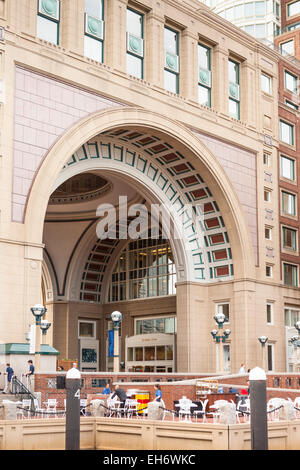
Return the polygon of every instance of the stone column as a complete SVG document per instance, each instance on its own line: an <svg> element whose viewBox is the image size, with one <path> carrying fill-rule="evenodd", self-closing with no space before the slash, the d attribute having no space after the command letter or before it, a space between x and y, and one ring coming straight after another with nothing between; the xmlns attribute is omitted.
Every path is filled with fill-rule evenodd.
<svg viewBox="0 0 300 470"><path fill-rule="evenodd" d="M241 63L240 84L240 107L241 113L240 117L241 121L245 122L253 127L255 127L257 121L256 94L256 76L255 67L246 60Z"/></svg>
<svg viewBox="0 0 300 470"><path fill-rule="evenodd" d="M198 36L186 29L181 34L180 62L180 94L189 99L193 101L198 102L198 55L197 51L198 41Z"/></svg>
<svg viewBox="0 0 300 470"><path fill-rule="evenodd" d="M220 45L213 48L212 51L213 55L212 60L212 106L223 115L228 116L228 86L229 82L228 77L228 49ZM220 76L222 78L220 81Z"/></svg>
<svg viewBox="0 0 300 470"><path fill-rule="evenodd" d="M152 84L157 86L164 89L164 18L158 14L152 11L145 15L145 33L144 37L145 43L144 77L144 79Z"/></svg>
<svg viewBox="0 0 300 470"><path fill-rule="evenodd" d="M104 60L107 65L125 73L126 71L126 18L127 2L124 0L115 0L106 3L105 30L104 53Z"/></svg>
<svg viewBox="0 0 300 470"><path fill-rule="evenodd" d="M84 47L83 43L84 33L84 1L78 0L64 0L61 10L61 23L63 23L63 27L60 28L60 45L71 52L81 55L85 54L84 53Z"/></svg>

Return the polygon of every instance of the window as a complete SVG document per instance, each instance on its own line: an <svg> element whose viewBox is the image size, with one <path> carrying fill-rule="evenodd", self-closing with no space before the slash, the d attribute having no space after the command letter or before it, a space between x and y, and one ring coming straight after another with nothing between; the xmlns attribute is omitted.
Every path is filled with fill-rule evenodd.
<svg viewBox="0 0 300 470"><path fill-rule="evenodd" d="M295 216L296 214L296 195L283 191L282 192L282 211L283 215Z"/></svg>
<svg viewBox="0 0 300 470"><path fill-rule="evenodd" d="M149 318L137 319L135 322L135 335L144 334L152 334L157 333L174 334L176 331L176 317L160 317L158 318Z"/></svg>
<svg viewBox="0 0 300 470"><path fill-rule="evenodd" d="M198 43L198 99L200 104L210 107L211 105L211 52L209 48Z"/></svg>
<svg viewBox="0 0 300 470"><path fill-rule="evenodd" d="M280 173L281 177L295 181L295 161L292 159L282 155L280 157Z"/></svg>
<svg viewBox="0 0 300 470"><path fill-rule="evenodd" d="M273 274L273 269L272 265L266 265L266 277L272 278Z"/></svg>
<svg viewBox="0 0 300 470"><path fill-rule="evenodd" d="M230 305L227 301L226 303L220 303L216 304L216 313L223 313L225 316L225 322L229 322L230 316Z"/></svg>
<svg viewBox="0 0 300 470"><path fill-rule="evenodd" d="M240 95L239 74L239 64L233 60L229 60L229 115L236 119L240 119Z"/></svg>
<svg viewBox="0 0 300 470"><path fill-rule="evenodd" d="M158 239L141 239L130 242L120 256L116 264L112 273L109 294L109 302L149 297L169 295L175 294L176 273L175 266L171 250L165 239L160 238Z"/></svg>
<svg viewBox="0 0 300 470"><path fill-rule="evenodd" d="M267 189L265 189L264 192L264 201L266 202L270 202L271 200L271 191Z"/></svg>
<svg viewBox="0 0 300 470"><path fill-rule="evenodd" d="M297 287L298 285L298 266L286 263L283 263L283 277L284 285L293 287Z"/></svg>
<svg viewBox="0 0 300 470"><path fill-rule="evenodd" d="M282 227L282 232L283 248L294 251L298 250L297 249L297 230L286 227Z"/></svg>
<svg viewBox="0 0 300 470"><path fill-rule="evenodd" d="M270 240L272 240L272 228L270 227L265 227L265 239Z"/></svg>
<svg viewBox="0 0 300 470"><path fill-rule="evenodd" d="M38 5L37 28L37 37L46 41L59 45L59 31L60 9L60 0L38 0Z"/></svg>
<svg viewBox="0 0 300 470"><path fill-rule="evenodd" d="M268 344L267 347L267 357L268 367L268 371L272 371L274 367L274 345L272 344Z"/></svg>
<svg viewBox="0 0 300 470"><path fill-rule="evenodd" d="M298 110L299 106L294 103L286 99L285 100L285 104L291 108L297 110Z"/></svg>
<svg viewBox="0 0 300 470"><path fill-rule="evenodd" d="M266 306L266 311L267 323L269 324L273 324L273 303L267 303Z"/></svg>
<svg viewBox="0 0 300 470"><path fill-rule="evenodd" d="M94 338L96 337L96 333L95 322L93 321L81 321L81 319L78 323L78 334L79 338Z"/></svg>
<svg viewBox="0 0 300 470"><path fill-rule="evenodd" d="M280 121L280 140L285 143L290 145L294 145L294 126L286 122L282 121Z"/></svg>
<svg viewBox="0 0 300 470"><path fill-rule="evenodd" d="M272 78L262 73L261 76L261 89L266 93L271 94L272 92L271 79Z"/></svg>
<svg viewBox="0 0 300 470"><path fill-rule="evenodd" d="M297 76L294 75L286 71L284 73L284 80L285 88L289 91L295 94L297 94L297 84L298 80Z"/></svg>
<svg viewBox="0 0 300 470"><path fill-rule="evenodd" d="M263 161L264 165L269 166L270 164L270 154L269 154L265 152L263 154Z"/></svg>
<svg viewBox="0 0 300 470"><path fill-rule="evenodd" d="M293 2L287 5L287 16L290 17L300 13L300 0Z"/></svg>
<svg viewBox="0 0 300 470"><path fill-rule="evenodd" d="M127 73L132 75L138 78L143 78L143 60L144 54L143 31L143 15L136 12L130 9L127 9Z"/></svg>
<svg viewBox="0 0 300 470"><path fill-rule="evenodd" d="M85 24L84 47L84 55L89 58L98 62L103 62L103 50L104 30L103 11L103 7L102 0L85 0L84 4L85 6Z"/></svg>
<svg viewBox="0 0 300 470"><path fill-rule="evenodd" d="M294 55L294 40L290 40L280 44L280 51L282 55Z"/></svg>
<svg viewBox="0 0 300 470"><path fill-rule="evenodd" d="M178 43L179 33L166 27L164 29L165 62L164 75L164 85L165 89L174 93L179 93L179 47Z"/></svg>
<svg viewBox="0 0 300 470"><path fill-rule="evenodd" d="M285 326L290 327L294 327L295 323L300 320L300 310L296 309L292 307L287 307L284 309L285 317Z"/></svg>

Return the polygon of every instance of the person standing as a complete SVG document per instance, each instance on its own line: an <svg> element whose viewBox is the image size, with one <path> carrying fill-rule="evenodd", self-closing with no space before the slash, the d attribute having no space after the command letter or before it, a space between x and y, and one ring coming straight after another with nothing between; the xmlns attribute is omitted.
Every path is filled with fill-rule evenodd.
<svg viewBox="0 0 300 470"><path fill-rule="evenodd" d="M110 387L108 382L102 392L102 394L107 395L109 395L111 392Z"/></svg>
<svg viewBox="0 0 300 470"><path fill-rule="evenodd" d="M155 390L155 399L154 401L160 402L162 398L162 393L160 385L156 385L154 386Z"/></svg>
<svg viewBox="0 0 300 470"><path fill-rule="evenodd" d="M32 360L28 360L29 367L29 371L26 375L26 376L28 379L28 387L31 392L33 391L33 386L34 372L35 368L34 367L33 362Z"/></svg>
<svg viewBox="0 0 300 470"><path fill-rule="evenodd" d="M242 363L239 371L239 374L245 374L246 373L245 368L245 364Z"/></svg>
<svg viewBox="0 0 300 470"><path fill-rule="evenodd" d="M14 372L11 366L10 367L10 363L7 363L6 366L7 366L6 370L4 374L7 375L7 379L5 389L4 387L3 393L7 394L12 392L11 386L12 382L12 378L14 374Z"/></svg>

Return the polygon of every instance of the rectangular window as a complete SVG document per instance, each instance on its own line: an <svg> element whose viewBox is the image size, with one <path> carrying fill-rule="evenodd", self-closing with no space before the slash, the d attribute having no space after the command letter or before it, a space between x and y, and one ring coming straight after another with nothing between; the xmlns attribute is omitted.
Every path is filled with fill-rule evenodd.
<svg viewBox="0 0 300 470"><path fill-rule="evenodd" d="M270 154L269 154L265 152L263 154L263 161L264 165L269 166L270 164Z"/></svg>
<svg viewBox="0 0 300 470"><path fill-rule="evenodd" d="M229 322L230 320L230 305L227 301L226 303L220 303L216 304L216 313L223 313L225 316L225 322Z"/></svg>
<svg viewBox="0 0 300 470"><path fill-rule="evenodd" d="M128 8L127 11L127 73L141 79L143 78L143 63L144 51L143 28L143 15L139 13Z"/></svg>
<svg viewBox="0 0 300 470"><path fill-rule="evenodd" d="M164 29L164 39L165 55L164 78L164 86L167 90L177 94L179 93L179 47L178 42L179 36L178 32L175 31L166 27Z"/></svg>
<svg viewBox="0 0 300 470"><path fill-rule="evenodd" d="M291 108L295 110L298 110L299 109L298 105L297 105L294 103L286 99L285 100L285 104Z"/></svg>
<svg viewBox="0 0 300 470"><path fill-rule="evenodd" d="M267 189L265 189L264 192L264 201L266 202L270 202L271 200L271 191Z"/></svg>
<svg viewBox="0 0 300 470"><path fill-rule="evenodd" d="M280 140L285 143L290 145L294 145L294 126L284 121L280 121Z"/></svg>
<svg viewBox="0 0 300 470"><path fill-rule="evenodd" d="M282 232L283 248L295 251L297 250L297 230L292 229L287 227L282 227Z"/></svg>
<svg viewBox="0 0 300 470"><path fill-rule="evenodd" d="M280 44L280 51L282 55L294 55L294 39L287 41Z"/></svg>
<svg viewBox="0 0 300 470"><path fill-rule="evenodd" d="M267 303L266 306L266 310L267 324L273 324L273 303Z"/></svg>
<svg viewBox="0 0 300 470"><path fill-rule="evenodd" d="M296 214L296 195L283 191L282 192L282 213L285 215L295 216Z"/></svg>
<svg viewBox="0 0 300 470"><path fill-rule="evenodd" d="M272 240L272 228L270 227L265 227L265 239L270 240Z"/></svg>
<svg viewBox="0 0 300 470"><path fill-rule="evenodd" d="M286 263L283 263L283 277L284 285L293 287L297 287L298 285L298 267L295 265L290 264Z"/></svg>
<svg viewBox="0 0 300 470"><path fill-rule="evenodd" d="M211 105L211 51L208 47L198 44L198 99L200 104L210 107Z"/></svg>
<svg viewBox="0 0 300 470"><path fill-rule="evenodd" d="M84 47L84 55L89 58L98 62L103 62L103 50L104 32L103 9L103 5L102 0L84 0L85 12L85 24Z"/></svg>
<svg viewBox="0 0 300 470"><path fill-rule="evenodd" d="M59 32L60 10L60 0L38 0L38 5L37 28L37 37L46 41L59 45Z"/></svg>
<svg viewBox="0 0 300 470"><path fill-rule="evenodd" d="M267 357L268 367L268 371L272 371L274 367L274 345L272 344L268 344L267 347Z"/></svg>
<svg viewBox="0 0 300 470"><path fill-rule="evenodd" d="M95 338L96 336L96 325L94 321L79 321L78 326L78 334L79 338Z"/></svg>
<svg viewBox="0 0 300 470"><path fill-rule="evenodd" d="M272 88L271 83L272 85L271 79L272 78L262 73L261 76L261 89L266 93L271 94L272 92Z"/></svg>
<svg viewBox="0 0 300 470"><path fill-rule="evenodd" d="M266 265L266 277L272 278L273 274L273 269L272 265Z"/></svg>
<svg viewBox="0 0 300 470"><path fill-rule="evenodd" d="M290 17L300 13L300 0L293 2L287 5L287 16Z"/></svg>
<svg viewBox="0 0 300 470"><path fill-rule="evenodd" d="M280 173L281 177L294 181L295 179L295 161L292 159L282 155L280 157Z"/></svg>
<svg viewBox="0 0 300 470"><path fill-rule="evenodd" d="M294 327L295 323L300 320L300 310L292 309L294 308L285 308L284 313L285 311L285 326L290 327Z"/></svg>
<svg viewBox="0 0 300 470"><path fill-rule="evenodd" d="M229 60L229 103L229 115L236 119L240 119L240 91L239 68L239 63Z"/></svg>
<svg viewBox="0 0 300 470"><path fill-rule="evenodd" d="M295 94L297 94L297 89L298 77L290 73L291 72L284 71L284 80L285 88L289 91Z"/></svg>

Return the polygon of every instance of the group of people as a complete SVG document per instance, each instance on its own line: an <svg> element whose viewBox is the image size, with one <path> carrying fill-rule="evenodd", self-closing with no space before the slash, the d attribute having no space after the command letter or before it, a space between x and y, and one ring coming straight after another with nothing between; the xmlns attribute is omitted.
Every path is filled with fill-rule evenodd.
<svg viewBox="0 0 300 470"><path fill-rule="evenodd" d="M12 379L15 374L13 368L12 368L10 363L7 363L5 372L2 374L7 375L7 378L5 386L5 387L2 393L7 394L12 393ZM34 375L34 367L33 362L32 360L28 360L29 370L25 375L30 378ZM1 376L1 371L0 374Z"/></svg>
<svg viewBox="0 0 300 470"><path fill-rule="evenodd" d="M125 390L118 385L120 384L117 384L113 393L111 396L111 399L114 399L116 396L120 402L120 407L123 408L125 407L125 404L128 397ZM156 384L155 383L154 389L155 387L155 397L154 401L160 402L162 398L162 393L160 385ZM110 387L109 383L108 382L102 392L102 394L106 395L110 395L112 393Z"/></svg>

